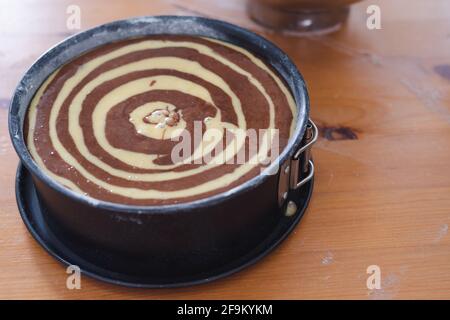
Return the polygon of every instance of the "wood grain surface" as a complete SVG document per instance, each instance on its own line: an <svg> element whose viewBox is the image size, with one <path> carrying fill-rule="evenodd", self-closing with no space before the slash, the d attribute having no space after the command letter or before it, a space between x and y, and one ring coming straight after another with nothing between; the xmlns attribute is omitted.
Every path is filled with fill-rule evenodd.
<svg viewBox="0 0 450 320"><path fill-rule="evenodd" d="M327 35L302 37L272 33L259 27L246 17L244 1L197 0L187 1L122 1L118 0L14 1L0 0L0 7L0 256L0 298L35 298L194 299L246 298L283 299L323 298L342 299L352 298L359 299L450 298L450 237L448 233L450 221L450 2L446 0L382 0L364 1L354 6L347 24L339 32ZM22 74L42 52L78 30L68 30L66 26L67 8L71 3L81 7L81 30L114 20L133 16L167 14L199 15L223 19L256 31L279 45L295 62L306 79L311 97L312 117L320 126L321 136L313 151L317 168L317 177L312 201L306 215L294 232L279 248L259 263L233 276L202 286L165 290L147 290L123 288L82 277L82 289L67 290L65 268L48 255L30 236L19 216L14 195L14 180L18 159L11 145L7 129L7 109L13 91ZM379 4L382 14L382 30L368 30L366 26L368 4ZM381 290L369 290L366 285L368 265L378 265L381 270Z"/></svg>

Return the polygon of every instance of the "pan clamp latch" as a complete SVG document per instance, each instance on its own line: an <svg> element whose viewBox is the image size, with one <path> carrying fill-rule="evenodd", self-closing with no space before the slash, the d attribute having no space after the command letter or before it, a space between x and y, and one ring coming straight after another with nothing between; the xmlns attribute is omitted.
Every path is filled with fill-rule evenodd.
<svg viewBox="0 0 450 320"><path fill-rule="evenodd" d="M278 194L279 206L281 207L287 199L289 194L289 191L298 189L312 179L314 175L314 165L311 159L311 148L318 138L318 128L311 119L309 119L302 142L300 149L296 151L292 158L284 163L281 167L279 179ZM285 211L288 213L289 209Z"/></svg>

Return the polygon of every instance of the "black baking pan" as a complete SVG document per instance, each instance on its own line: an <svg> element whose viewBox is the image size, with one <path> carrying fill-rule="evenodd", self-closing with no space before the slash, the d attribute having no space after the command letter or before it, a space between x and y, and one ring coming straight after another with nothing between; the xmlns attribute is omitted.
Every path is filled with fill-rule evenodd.
<svg viewBox="0 0 450 320"><path fill-rule="evenodd" d="M266 255L281 243L294 228L303 216L312 193L313 187L313 179L307 182L304 187L291 195L299 210L291 217L282 217L269 235L250 251L234 260L228 261L219 267L200 273L167 278L162 278L153 274L137 275L132 272L116 272L110 268L110 260L115 258L107 251L102 251L92 246L85 246L71 242L63 236L56 236L44 218L46 208L42 206L38 201L35 188L30 175L23 165L19 164L16 177L16 197L20 213L25 224L32 235L45 250L59 261L66 265L77 265L81 270L83 275L110 283L132 287L149 288L178 287L205 283L225 277L255 263ZM122 263L127 263L126 258ZM273 214L280 214L278 211Z"/></svg>
<svg viewBox="0 0 450 320"><path fill-rule="evenodd" d="M16 186L17 201L23 219L29 230L42 246L61 262L78 265L84 273L99 279L119 284L144 287L165 287L207 282L234 272L254 262L274 248L292 229L300 219L308 203L312 190L314 167L310 157L310 147L317 137L317 129L309 119L309 101L305 83L292 61L277 47L265 39L240 27L220 21L196 17L161 16L136 18L109 23L78 34L63 41L42 55L25 74L14 93L9 112L9 129L12 141L21 162L18 172ZM257 176L238 186L223 193L191 202L157 206L132 206L100 201L72 191L55 182L38 167L28 151L23 136L24 120L29 103L43 81L55 70L72 59L98 46L115 41L155 34L168 34L204 36L232 43L253 52L275 68L288 85L297 105L296 129L288 144L269 170L274 170L276 174Z"/></svg>

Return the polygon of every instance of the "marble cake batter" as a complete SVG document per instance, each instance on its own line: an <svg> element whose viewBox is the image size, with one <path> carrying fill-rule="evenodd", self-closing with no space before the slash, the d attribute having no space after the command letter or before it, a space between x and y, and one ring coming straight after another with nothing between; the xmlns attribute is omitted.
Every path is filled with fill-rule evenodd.
<svg viewBox="0 0 450 320"><path fill-rule="evenodd" d="M178 142L170 138L179 131L193 132L195 120L204 124L203 132L212 127L224 133L226 129L262 129L275 128L279 130L279 147L281 153L294 129L295 103L287 87L274 70L250 52L237 46L211 39L187 36L172 36L166 35L121 41L102 46L76 58L54 72L42 85L30 104L24 130L29 151L36 162L48 175L68 188L100 200L124 204L145 205L169 204L196 200L226 191L260 174L261 165L250 161L243 163L199 163L195 161L201 158L212 146L202 139L198 145L193 142L190 161L172 162L171 151ZM229 157L236 157L237 150L246 146L247 141L241 141L237 145L224 143L224 153ZM259 151L267 153L271 142L268 138L268 144ZM212 154L219 157L225 154Z"/></svg>

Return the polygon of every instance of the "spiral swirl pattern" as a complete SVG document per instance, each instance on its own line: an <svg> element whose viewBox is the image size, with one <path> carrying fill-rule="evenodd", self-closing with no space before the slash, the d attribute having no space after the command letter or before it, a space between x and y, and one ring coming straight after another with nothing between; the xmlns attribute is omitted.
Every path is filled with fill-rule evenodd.
<svg viewBox="0 0 450 320"><path fill-rule="evenodd" d="M254 129L277 129L280 152L284 148L294 128L295 103L287 87L272 68L247 50L231 44L207 38L184 36L152 36L104 45L75 59L55 71L41 86L30 104L25 129L28 148L35 161L50 176L68 188L97 199L124 204L149 205L184 202L202 198L228 190L259 174L262 165L251 160L251 154L243 164L236 160L239 151L248 148L249 140L235 135L229 140L225 139L226 131ZM182 161L173 161L172 153L178 143L174 137L182 138L182 132L196 133L196 123L203 123L198 141L194 138L190 144L192 152ZM256 156L262 153L267 156L273 143L273 136L266 132ZM224 160L206 163L202 160L208 152L212 159ZM213 127L219 136L209 136L207 131ZM224 149L213 149L221 143Z"/></svg>

